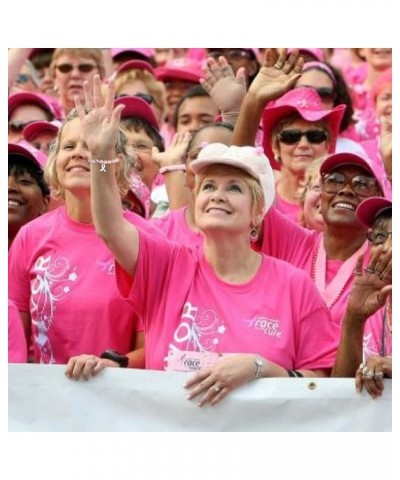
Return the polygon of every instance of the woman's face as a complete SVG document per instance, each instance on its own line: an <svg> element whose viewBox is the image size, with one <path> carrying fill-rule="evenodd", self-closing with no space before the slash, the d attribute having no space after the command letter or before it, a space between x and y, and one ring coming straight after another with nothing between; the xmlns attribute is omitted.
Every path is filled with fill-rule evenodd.
<svg viewBox="0 0 400 480"><path fill-rule="evenodd" d="M138 173L141 179L151 192L153 182L158 172L158 167L156 163L152 161L151 151L153 146L155 145L152 139L147 135L145 131L141 129L138 132L134 130L127 130L125 131L127 139L127 147L131 154L137 158L137 163Z"/></svg>
<svg viewBox="0 0 400 480"><path fill-rule="evenodd" d="M320 193L319 172L310 181L306 188L304 196L303 211L304 221L305 225L308 229L312 229L318 231L323 231L324 221L320 209L321 205L320 198Z"/></svg>
<svg viewBox="0 0 400 480"><path fill-rule="evenodd" d="M318 91L320 97L323 104L325 108L330 110L334 107L335 95L335 88L333 83L331 79L327 74L322 71L315 69L311 69L302 73L300 79L296 83L296 87L311 87Z"/></svg>
<svg viewBox="0 0 400 480"><path fill-rule="evenodd" d="M375 70L381 71L393 65L392 64L392 48L360 48L360 53L366 60L368 64Z"/></svg>
<svg viewBox="0 0 400 480"><path fill-rule="evenodd" d="M379 245L371 244L371 256L375 253L378 247L381 247L383 250L383 252L387 252L392 246L392 219L385 219L374 223L372 230L375 235L376 239L383 242ZM388 236L384 241L384 236Z"/></svg>
<svg viewBox="0 0 400 480"><path fill-rule="evenodd" d="M55 87L58 91L61 104L68 113L74 106L74 96L79 96L82 101L84 100L83 87L83 82L87 80L91 82L94 75L99 73L98 67L95 61L91 58L86 57L84 58L66 54L60 56L56 62L54 83Z"/></svg>
<svg viewBox="0 0 400 480"><path fill-rule="evenodd" d="M88 147L83 137L80 121L77 117L65 124L62 130L59 149L56 159L56 172L59 184L67 191L90 190L90 167L88 161L91 157Z"/></svg>
<svg viewBox="0 0 400 480"><path fill-rule="evenodd" d="M378 118L382 117L390 117L391 119L392 113L392 85L388 86L379 93L376 98L376 112Z"/></svg>
<svg viewBox="0 0 400 480"><path fill-rule="evenodd" d="M285 170L290 172L294 175L302 177L309 164L315 159L322 156L328 152L329 147L329 143L328 139L315 143L310 142L305 135L301 136L300 140L292 144L284 143L283 138L279 141L279 134L296 130L301 131L302 133L310 131L323 131L328 132L321 126L316 126L316 124L302 119L297 119L291 123L284 126L278 134L277 147L274 147L274 153L276 158L280 157L280 161L282 168L282 173L285 174Z"/></svg>
<svg viewBox="0 0 400 480"><path fill-rule="evenodd" d="M40 132L35 136L35 137L30 140L30 142L36 149L42 151L47 157L49 153L49 148L51 143L54 139L56 137L56 133L53 132L48 130L44 130Z"/></svg>
<svg viewBox="0 0 400 480"><path fill-rule="evenodd" d="M13 109L11 114L9 118L8 129L8 143L16 143L23 139L23 135L22 132L25 126L36 121L47 121L48 118L44 109L39 106L35 104L21 104Z"/></svg>

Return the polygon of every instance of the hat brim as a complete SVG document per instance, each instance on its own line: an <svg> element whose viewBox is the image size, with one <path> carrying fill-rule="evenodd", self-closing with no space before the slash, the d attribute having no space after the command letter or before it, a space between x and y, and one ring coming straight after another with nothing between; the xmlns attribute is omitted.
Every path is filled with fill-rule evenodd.
<svg viewBox="0 0 400 480"><path fill-rule="evenodd" d="M39 160L35 157L33 153L31 152L26 148L21 145L13 143L9 143L8 146L8 154L15 154L20 155L29 160L33 163L38 167L43 170L44 166L44 164L42 165Z"/></svg>
<svg viewBox="0 0 400 480"><path fill-rule="evenodd" d="M198 84L200 79L202 76L201 72L196 73L192 71L180 69L160 67L160 68L155 69L156 77L159 81L164 81L168 79L173 79L180 80L195 84Z"/></svg>
<svg viewBox="0 0 400 480"><path fill-rule="evenodd" d="M237 160L218 157L211 157L213 158L202 159L198 159L191 162L190 166L195 173L196 174L200 174L202 170L209 166L220 164L228 166L234 167L247 173L258 181L259 181L259 176L244 162Z"/></svg>
<svg viewBox="0 0 400 480"><path fill-rule="evenodd" d="M356 213L357 217L361 223L370 228L372 227L375 220L378 215L382 212L387 209L392 208L392 202L386 198L380 197L371 197L362 201L357 208Z"/></svg>
<svg viewBox="0 0 400 480"><path fill-rule="evenodd" d="M157 130L159 130L159 125L154 113L149 104L144 100L138 97L130 96L120 97L114 101L114 107L121 105L125 105L125 107L122 111L121 118L134 117L142 118L148 122L152 126Z"/></svg>
<svg viewBox="0 0 400 480"><path fill-rule="evenodd" d="M344 105L339 105L331 110L327 110L309 111L311 110L297 108L293 106L284 106L271 107L264 110L262 121L263 131L263 147L266 155L271 161L273 168L280 169L280 165L274 160L275 156L272 147L272 133L276 125L283 119L294 113L296 113L305 120L311 122L315 122L321 120L325 120L330 127L332 136L328 152L331 153L335 152L337 138L339 131L341 122L346 106Z"/></svg>

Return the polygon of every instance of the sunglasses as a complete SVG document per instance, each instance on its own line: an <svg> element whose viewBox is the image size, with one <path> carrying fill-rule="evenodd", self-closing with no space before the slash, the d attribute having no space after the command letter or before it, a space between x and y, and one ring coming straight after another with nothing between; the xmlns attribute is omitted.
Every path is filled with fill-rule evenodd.
<svg viewBox="0 0 400 480"><path fill-rule="evenodd" d="M385 243L390 234L391 236L393 232L386 232L382 230L369 230L366 235L368 240L371 244L376 246Z"/></svg>
<svg viewBox="0 0 400 480"><path fill-rule="evenodd" d="M298 129L287 129L289 130L284 130L278 134L279 141L285 144L289 145L293 145L299 142L304 135L310 144L320 144L328 139L328 133L324 130L316 129L312 130L302 131Z"/></svg>
<svg viewBox="0 0 400 480"><path fill-rule="evenodd" d="M22 131L25 127L34 122L25 122L11 121L9 122L8 123L8 130L12 132L18 132Z"/></svg>
<svg viewBox="0 0 400 480"><path fill-rule="evenodd" d="M80 73L89 73L96 68L98 68L97 65L94 65L90 63L83 63L75 66L71 64L65 63L64 64L56 65L56 67L61 73L66 74L71 72L74 68L78 69Z"/></svg>
<svg viewBox="0 0 400 480"><path fill-rule="evenodd" d="M345 185L349 184L354 192L358 195L364 197L369 197L376 194L377 186L376 179L369 176L359 174L349 178L339 172L335 172L330 174L326 174L321 181L323 190L327 193L332 194L337 193L343 189Z"/></svg>
<svg viewBox="0 0 400 480"><path fill-rule="evenodd" d="M241 49L233 49L229 50L216 50L209 52L209 56L217 60L220 56L224 56L228 61L236 61L240 60L244 58L251 59L252 57L251 53L247 50Z"/></svg>

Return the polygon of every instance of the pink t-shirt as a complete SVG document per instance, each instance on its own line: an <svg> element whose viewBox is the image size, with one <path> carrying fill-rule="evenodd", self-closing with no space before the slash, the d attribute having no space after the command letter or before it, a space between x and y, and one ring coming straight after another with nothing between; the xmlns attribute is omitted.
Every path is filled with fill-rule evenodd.
<svg viewBox="0 0 400 480"><path fill-rule="evenodd" d="M330 368L334 361L339 335L329 318L329 313L309 278L300 270L280 261L264 255L259 270L253 279L242 285L229 284L217 277L204 257L202 248L190 248L163 240L140 231L140 252L134 280L117 265L116 269L117 281L122 295L128 298L139 315L143 316L146 339L146 368L159 370L164 369L167 356L172 350L211 353L259 353L269 360L289 369L309 369Z"/></svg>
<svg viewBox="0 0 400 480"><path fill-rule="evenodd" d="M8 303L8 363L27 363L27 345L22 322L18 310L13 302L9 298Z"/></svg>
<svg viewBox="0 0 400 480"><path fill-rule="evenodd" d="M93 225L76 223L69 218L63 206L38 218L22 227L14 240L9 253L9 296L15 303L20 312L30 312L32 322L34 357L36 362L65 364L70 357L86 353L98 355L107 349L115 349L125 354L132 350L135 332L142 329L135 313L126 301L120 296L116 286L113 256L100 238L96 235ZM130 212L124 212L124 217L140 227L155 230L144 219Z"/></svg>
<svg viewBox="0 0 400 480"><path fill-rule="evenodd" d="M379 356L387 356L392 354L392 335L391 328L388 323L387 312L386 307L383 307L367 319L364 330L363 347L363 358L365 359L372 355Z"/></svg>
<svg viewBox="0 0 400 480"><path fill-rule="evenodd" d="M154 218L150 219L151 223L152 223L163 232L168 239L188 246L202 246L204 237L201 231L197 233L190 229L186 221L185 213L186 211L186 207L180 209L171 211L171 210L160 218Z"/></svg>
<svg viewBox="0 0 400 480"><path fill-rule="evenodd" d="M264 218L263 227L263 235L261 247L261 251L266 254L286 261L299 268L303 269L315 281L316 274L315 269L315 264L319 247L323 238L323 233L318 232L306 229L298 225L273 207L269 211ZM352 275L348 278L343 278L342 288L338 291L337 295L329 305L332 322L341 325L348 299L354 277ZM325 276L325 282L328 287L332 280L337 274L343 262L327 261ZM364 261L364 265L368 264L369 255L365 255Z"/></svg>
<svg viewBox="0 0 400 480"><path fill-rule="evenodd" d="M302 209L299 204L292 203L285 200L277 194L275 203L274 207L296 223L300 223L300 216Z"/></svg>

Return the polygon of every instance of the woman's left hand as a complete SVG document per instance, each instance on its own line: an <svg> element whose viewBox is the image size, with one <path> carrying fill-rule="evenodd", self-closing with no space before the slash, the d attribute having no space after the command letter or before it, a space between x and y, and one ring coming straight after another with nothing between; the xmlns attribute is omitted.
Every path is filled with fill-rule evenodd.
<svg viewBox="0 0 400 480"><path fill-rule="evenodd" d="M363 362L357 370L355 379L356 381L356 391L361 392L364 386L371 397L375 399L376 397L381 396L384 388L383 379L384 376L391 378L392 376L392 357L370 356L367 361Z"/></svg>
<svg viewBox="0 0 400 480"><path fill-rule="evenodd" d="M214 405L220 401L225 397L233 390L254 379L256 370L255 359L255 355L240 355L222 359L209 369L199 372L186 382L185 388L189 389L189 394L187 398L191 400L199 395L203 394L199 401L198 406L201 407L206 404Z"/></svg>
<svg viewBox="0 0 400 480"><path fill-rule="evenodd" d="M91 87L89 82L85 81L83 85L85 100L86 112L79 98L75 97L75 104L81 123L82 131L86 142L92 154L99 152L109 152L114 151L118 140L120 116L124 106L120 105L114 108L115 88L114 82L110 80L107 86L102 86L99 74L93 77L93 87ZM107 88L107 93L103 96L102 88Z"/></svg>

